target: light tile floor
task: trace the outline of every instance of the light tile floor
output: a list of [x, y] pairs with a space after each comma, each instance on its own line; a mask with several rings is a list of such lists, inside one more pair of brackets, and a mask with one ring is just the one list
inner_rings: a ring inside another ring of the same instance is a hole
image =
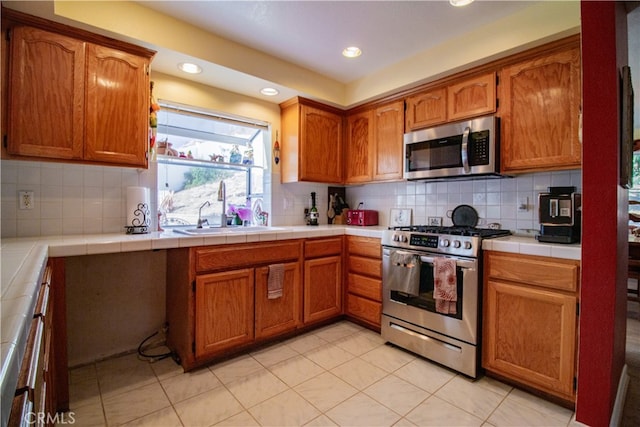
[[385, 344], [379, 335], [350, 322], [342, 321], [274, 345], [185, 374], [170, 358], [154, 363], [141, 360], [134, 354], [70, 370], [71, 409], [76, 425], [85, 426], [259, 426], [530, 426], [574, 426], [573, 412], [486, 377], [473, 381], [403, 350]]

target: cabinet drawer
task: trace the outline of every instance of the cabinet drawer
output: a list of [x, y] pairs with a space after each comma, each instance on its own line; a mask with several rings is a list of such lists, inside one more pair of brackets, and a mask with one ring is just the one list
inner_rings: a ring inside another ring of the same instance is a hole
[[300, 255], [300, 240], [257, 244], [253, 243], [245, 245], [230, 245], [201, 248], [195, 249], [195, 268], [197, 273], [210, 271], [243, 267], [253, 267], [260, 264], [277, 263], [292, 260], [297, 260]]
[[363, 276], [357, 274], [349, 273], [348, 278], [348, 292], [352, 294], [356, 294], [376, 301], [381, 302], [381, 293], [382, 285], [381, 280]]
[[359, 256], [349, 255], [349, 272], [363, 274], [372, 277], [377, 278], [381, 278], [381, 267], [382, 261], [377, 259], [366, 258]]
[[579, 280], [579, 261], [567, 260], [545, 257], [504, 253], [488, 252], [485, 263], [486, 270], [488, 277], [512, 281], [554, 289], [573, 292], [577, 291]]
[[352, 294], [347, 294], [347, 313], [354, 316], [362, 319], [379, 326], [381, 321], [381, 304]]
[[325, 239], [311, 240], [305, 241], [304, 248], [304, 253], [305, 259], [315, 258], [319, 257], [335, 255], [340, 255], [342, 252], [342, 237]]
[[381, 259], [381, 247], [379, 239], [350, 236], [348, 238], [348, 250], [349, 254], [354, 254], [361, 255], [367, 257], [376, 258]]

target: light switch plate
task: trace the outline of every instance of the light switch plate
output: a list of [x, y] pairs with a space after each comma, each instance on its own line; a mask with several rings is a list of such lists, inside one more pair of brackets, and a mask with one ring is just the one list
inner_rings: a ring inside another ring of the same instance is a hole
[[524, 212], [528, 211], [528, 197], [524, 196], [518, 198], [518, 211]]
[[19, 191], [19, 209], [22, 210], [30, 210], [34, 208], [34, 192], [32, 191]]

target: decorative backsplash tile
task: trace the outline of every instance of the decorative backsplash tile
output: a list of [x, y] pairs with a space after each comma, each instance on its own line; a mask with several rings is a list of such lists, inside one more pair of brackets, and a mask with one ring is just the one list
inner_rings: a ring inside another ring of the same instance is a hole
[[[53, 235], [123, 233], [126, 220], [126, 188], [130, 186], [145, 186], [151, 189], [151, 212], [156, 212], [156, 168], [153, 162], [148, 170], [107, 166], [81, 165], [62, 163], [2, 160], [0, 164], [1, 180], [1, 236], [6, 238]], [[388, 225], [390, 209], [395, 207], [412, 208], [413, 224], [424, 224], [430, 216], [441, 216], [445, 225], [452, 224], [446, 213], [462, 203], [472, 205], [479, 213], [481, 224], [499, 222], [503, 228], [534, 233], [538, 228], [537, 196], [551, 186], [574, 186], [581, 190], [581, 171], [570, 171], [527, 174], [515, 178], [444, 182], [400, 182], [346, 186], [346, 201], [352, 209], [362, 202], [361, 208], [379, 210], [379, 225]], [[269, 226], [300, 225], [305, 224], [304, 209], [310, 207], [310, 192], [316, 192], [321, 224], [327, 224], [328, 185], [311, 183], [281, 184], [279, 174], [273, 173], [266, 176], [264, 209], [269, 213]], [[17, 193], [22, 190], [34, 191], [35, 204], [33, 210], [19, 210]], [[518, 201], [524, 197], [528, 199], [529, 210], [522, 212], [517, 209]], [[152, 217], [152, 229], [157, 222]]]

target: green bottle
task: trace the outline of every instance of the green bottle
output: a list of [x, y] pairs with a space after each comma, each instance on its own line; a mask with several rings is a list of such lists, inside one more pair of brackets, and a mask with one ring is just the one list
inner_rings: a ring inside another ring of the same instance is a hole
[[311, 192], [312, 207], [311, 208], [309, 214], [309, 225], [312, 225], [317, 226], [318, 224], [318, 211], [316, 205], [316, 194], [315, 192]]

